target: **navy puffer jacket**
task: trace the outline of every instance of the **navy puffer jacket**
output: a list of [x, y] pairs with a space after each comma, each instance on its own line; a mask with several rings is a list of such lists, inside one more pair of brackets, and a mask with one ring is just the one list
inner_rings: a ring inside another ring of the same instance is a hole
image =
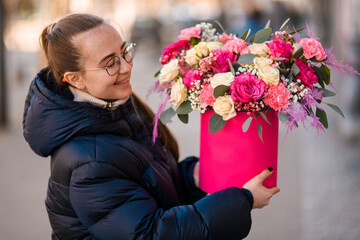
[[252, 204], [251, 193], [244, 189], [230, 188], [208, 195], [195, 187], [191, 172], [198, 158], [192, 157], [178, 163], [171, 154], [158, 141], [154, 146], [151, 141], [151, 127], [134, 111], [135, 107], [131, 99], [113, 111], [102, 109], [88, 103], [74, 102], [70, 90], [60, 93], [50, 84], [53, 80], [47, 69], [42, 69], [32, 83], [26, 100], [23, 125], [25, 137], [32, 149], [41, 156], [51, 156], [51, 174], [48, 185], [47, 197], [45, 202], [53, 232], [53, 239], [160, 239], [168, 240], [185, 239], [197, 239], [222, 240], [241, 239], [247, 236], [251, 225], [250, 213]]

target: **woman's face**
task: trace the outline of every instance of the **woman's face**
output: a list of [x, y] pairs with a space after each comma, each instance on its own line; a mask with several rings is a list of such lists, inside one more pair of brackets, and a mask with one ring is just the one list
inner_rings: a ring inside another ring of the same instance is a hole
[[73, 39], [82, 56], [82, 69], [104, 68], [109, 60], [114, 56], [118, 56], [120, 59], [120, 69], [118, 73], [113, 76], [110, 76], [105, 69], [85, 71], [80, 72], [79, 80], [82, 85], [80, 89], [99, 99], [108, 100], [112, 100], [125, 99], [131, 95], [132, 89], [130, 82], [131, 73], [133, 62], [129, 63], [122, 57], [122, 53], [124, 52], [126, 45], [116, 30], [108, 24], [105, 23], [86, 32], [76, 35]]

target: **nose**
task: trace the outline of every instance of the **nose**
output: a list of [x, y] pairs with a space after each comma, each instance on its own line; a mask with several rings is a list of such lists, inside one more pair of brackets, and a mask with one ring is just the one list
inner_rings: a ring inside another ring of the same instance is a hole
[[119, 74], [122, 74], [130, 72], [132, 70], [133, 62], [128, 63], [123, 57], [120, 57], [120, 67]]

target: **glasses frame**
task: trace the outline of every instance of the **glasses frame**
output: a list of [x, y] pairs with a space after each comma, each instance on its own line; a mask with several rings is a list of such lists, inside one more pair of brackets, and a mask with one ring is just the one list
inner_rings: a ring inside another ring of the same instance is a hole
[[[109, 76], [112, 76], [117, 75], [121, 68], [121, 64], [120, 63], [121, 61], [119, 56], [113, 56], [106, 62], [105, 67], [94, 68], [90, 68], [79, 70], [82, 71], [90, 71], [105, 70]], [[120, 55], [127, 63], [131, 63], [133, 60], [135, 56], [135, 51], [136, 43], [129, 43], [125, 48], [124, 53], [123, 51]], [[114, 74], [110, 74], [108, 70], [109, 67], [107, 66], [109, 62], [113, 60], [114, 59], [115, 59], [115, 63], [117, 63], [119, 64], [119, 68]], [[129, 51], [127, 50], [130, 48], [134, 49], [134, 53], [130, 61], [127, 60], [125, 56]], [[126, 44], [126, 43], [127, 42], [123, 43]]]

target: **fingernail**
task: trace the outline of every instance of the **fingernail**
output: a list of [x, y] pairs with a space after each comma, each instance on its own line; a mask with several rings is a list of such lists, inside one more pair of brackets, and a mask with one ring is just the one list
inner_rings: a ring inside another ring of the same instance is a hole
[[270, 167], [269, 166], [268, 171], [272, 172], [274, 170], [272, 169], [274, 168]]

